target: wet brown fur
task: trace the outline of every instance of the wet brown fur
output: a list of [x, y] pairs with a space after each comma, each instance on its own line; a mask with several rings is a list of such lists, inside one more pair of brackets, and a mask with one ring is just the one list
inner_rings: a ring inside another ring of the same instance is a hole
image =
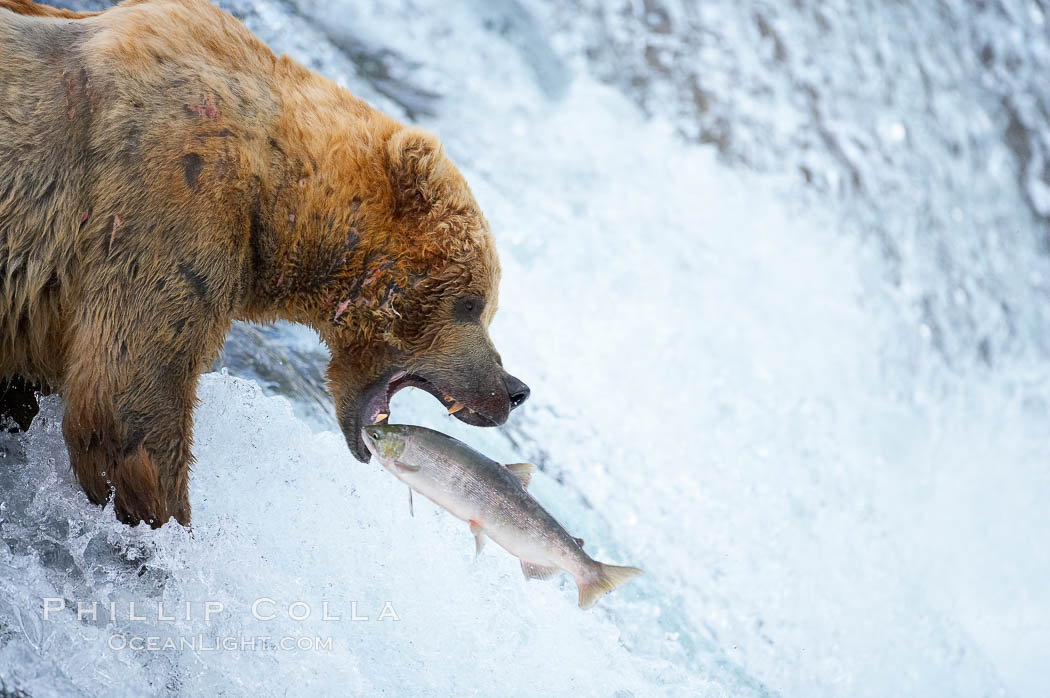
[[187, 490], [196, 380], [217, 354], [232, 320], [266, 321], [281, 318], [314, 326], [334, 354], [329, 376], [338, 408], [393, 364], [439, 370], [458, 351], [493, 351], [491, 347], [465, 348], [465, 333], [445, 320], [452, 298], [470, 292], [487, 299], [483, 326], [495, 311], [499, 268], [488, 227], [466, 184], [430, 135], [401, 125], [286, 57], [277, 57], [234, 18], [202, 0], [131, 0], [101, 13], [73, 13], [22, 0], [0, 0], [0, 378], [21, 375], [45, 382], [65, 398], [64, 432], [74, 472], [91, 500], [101, 505], [113, 495], [117, 513], [126, 522], [191, 521]]

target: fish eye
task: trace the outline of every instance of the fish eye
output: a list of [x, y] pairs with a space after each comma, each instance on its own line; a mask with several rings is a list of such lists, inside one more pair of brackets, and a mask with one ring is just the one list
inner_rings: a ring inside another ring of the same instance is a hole
[[380, 439], [380, 432], [377, 430], [373, 430], [371, 436], [376, 439]]

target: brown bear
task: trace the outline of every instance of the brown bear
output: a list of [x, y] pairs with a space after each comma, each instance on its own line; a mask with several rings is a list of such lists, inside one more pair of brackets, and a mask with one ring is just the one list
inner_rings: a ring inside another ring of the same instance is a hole
[[0, 2], [0, 381], [44, 386], [61, 394], [65, 405], [63, 431], [75, 475], [93, 503], [102, 504], [112, 495], [118, 517], [129, 523], [191, 522], [188, 489], [192, 419], [197, 379], [217, 354], [233, 319], [265, 323], [280, 318], [312, 326], [332, 353], [328, 384], [350, 451], [362, 462], [370, 457], [359, 435], [363, 426], [385, 418], [392, 393], [408, 385], [425, 388], [468, 425], [497, 426], [530, 394], [526, 385], [506, 372], [486, 330], [496, 308], [500, 270], [490, 229], [462, 176], [431, 136], [379, 113], [341, 88], [284, 56], [277, 57], [236, 19], [203, 0], [131, 0], [100, 13], [76, 13], [18, 0]]

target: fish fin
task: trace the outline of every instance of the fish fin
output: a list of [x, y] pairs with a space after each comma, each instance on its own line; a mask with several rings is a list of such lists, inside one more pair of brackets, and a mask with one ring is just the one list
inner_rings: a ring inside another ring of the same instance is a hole
[[580, 538], [574, 538], [574, 540], [580, 548], [583, 548], [585, 543], [584, 539]]
[[577, 582], [579, 590], [579, 605], [581, 609], [590, 609], [602, 595], [614, 589], [634, 577], [643, 573], [643, 570], [634, 567], [609, 565], [597, 562], [598, 570], [595, 578], [583, 581], [578, 578]]
[[412, 472], [416, 472], [422, 469], [418, 466], [414, 466], [395, 461], [394, 464], [396, 468], [402, 471]]
[[470, 519], [469, 524], [471, 532], [474, 536], [475, 540], [476, 553], [475, 557], [477, 558], [480, 554], [484, 545], [484, 538], [482, 529], [479, 523]]
[[531, 478], [532, 473], [534, 469], [534, 465], [530, 463], [516, 463], [514, 464], [506, 464], [505, 467], [521, 482], [523, 487], [528, 488]]
[[414, 518], [414, 512], [413, 493], [412, 488], [408, 486], [409, 495], [410, 515]]
[[548, 579], [558, 572], [558, 567], [549, 566], [551, 567], [530, 563], [521, 559], [521, 568], [526, 579]]

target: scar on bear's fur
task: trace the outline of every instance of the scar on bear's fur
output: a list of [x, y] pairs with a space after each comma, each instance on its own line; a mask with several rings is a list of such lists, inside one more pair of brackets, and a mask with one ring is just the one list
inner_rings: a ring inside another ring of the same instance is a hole
[[206, 119], [214, 119], [219, 116], [219, 112], [212, 100], [210, 96], [201, 94], [198, 102], [185, 105], [186, 110], [191, 114]]
[[179, 272], [196, 294], [201, 301], [207, 301], [208, 297], [208, 292], [207, 283], [205, 277], [193, 267], [193, 265], [187, 262], [183, 262], [178, 265]]
[[204, 163], [202, 157], [196, 153], [190, 153], [182, 157], [182, 163], [184, 176], [187, 187], [192, 190], [197, 188], [197, 181]]
[[[26, 385], [51, 385], [65, 401], [63, 431], [75, 475], [91, 501], [99, 505], [112, 497], [120, 520], [160, 526], [171, 517], [188, 526], [193, 409], [198, 378], [216, 356], [232, 321], [288, 321], [311, 325], [333, 354], [327, 375], [341, 429], [355, 458], [368, 460], [359, 429], [375, 417], [375, 396], [387, 396], [394, 376], [409, 376], [436, 396], [450, 395], [467, 407], [455, 416], [479, 427], [500, 424], [528, 390], [503, 370], [486, 329], [496, 308], [499, 267], [489, 227], [467, 185], [433, 136], [384, 116], [331, 82], [285, 57], [277, 57], [236, 19], [204, 0], [128, 0], [103, 12], [74, 12], [20, 0], [0, 0], [0, 232], [0, 384], [16, 409], [26, 401]], [[451, 314], [457, 297], [485, 299], [483, 315], [465, 322]]]
[[121, 220], [119, 215], [114, 215], [112, 219], [111, 228], [107, 248], [107, 254], [112, 253], [113, 245], [116, 238], [117, 230], [121, 225]]

